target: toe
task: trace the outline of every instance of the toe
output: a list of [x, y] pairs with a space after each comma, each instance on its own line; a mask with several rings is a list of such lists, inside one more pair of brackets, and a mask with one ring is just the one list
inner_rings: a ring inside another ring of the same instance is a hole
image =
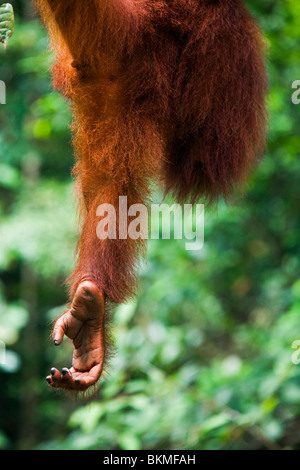
[[47, 382], [50, 386], [52, 382], [52, 377], [51, 376], [47, 376], [46, 379]]
[[61, 372], [61, 382], [63, 387], [66, 388], [73, 388], [74, 382], [74, 380], [70, 371], [68, 368], [63, 368]]
[[53, 339], [55, 346], [59, 346], [62, 342], [68, 326], [68, 321], [69, 317], [68, 312], [66, 312], [56, 321], [54, 326], [53, 333]]
[[52, 368], [50, 372], [51, 372], [52, 381], [55, 382], [57, 382], [61, 380], [61, 374], [56, 368]]

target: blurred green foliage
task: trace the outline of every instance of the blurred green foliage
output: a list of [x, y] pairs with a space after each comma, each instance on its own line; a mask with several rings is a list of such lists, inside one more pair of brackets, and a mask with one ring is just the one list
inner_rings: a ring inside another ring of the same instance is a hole
[[113, 330], [118, 350], [112, 361], [100, 391], [86, 400], [74, 400], [49, 390], [43, 380], [52, 364], [65, 366], [65, 360], [72, 357], [68, 341], [59, 349], [53, 348], [50, 338], [51, 322], [62, 310], [66, 297], [63, 282], [72, 269], [77, 230], [70, 172], [73, 162], [69, 131], [70, 115], [67, 105], [59, 95], [52, 92], [48, 72], [51, 56], [47, 51], [47, 39], [28, 2], [14, 1], [17, 19], [16, 32], [6, 52], [0, 51], [0, 79], [7, 83], [7, 104], [0, 107], [0, 340], [6, 343], [6, 362], [0, 368], [0, 449], [300, 449], [300, 366], [292, 363], [292, 343], [300, 337], [300, 158], [300, 107], [291, 104], [292, 82], [300, 78], [300, 51], [299, 30], [300, 4], [298, 0], [249, 0], [249, 5], [265, 32], [270, 80], [269, 106], [270, 116], [269, 151], [253, 177], [244, 196], [237, 198], [233, 207], [223, 204], [205, 214], [205, 248], [198, 253], [185, 251], [184, 241], [149, 241], [148, 259], [141, 273], [141, 292], [135, 302], [118, 308], [113, 318]]

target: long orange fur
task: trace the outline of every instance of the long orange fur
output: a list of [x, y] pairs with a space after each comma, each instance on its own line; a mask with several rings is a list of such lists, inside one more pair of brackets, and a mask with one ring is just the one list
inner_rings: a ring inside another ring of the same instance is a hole
[[110, 300], [117, 303], [124, 302], [136, 293], [137, 283], [136, 267], [145, 247], [143, 240], [98, 240], [96, 233], [97, 219], [96, 210], [101, 203], [111, 203], [117, 208], [119, 196], [128, 196], [128, 205], [149, 202], [151, 181], [157, 181], [180, 202], [215, 201], [221, 195], [228, 197], [235, 187], [246, 181], [247, 174], [260, 158], [265, 146], [266, 124], [265, 96], [267, 88], [267, 81], [261, 32], [241, 0], [36, 0], [41, 15], [49, 31], [56, 60], [53, 70], [53, 83], [70, 101], [74, 116], [73, 129], [76, 160], [75, 172], [81, 201], [82, 227], [78, 248], [77, 266], [69, 279], [72, 293], [83, 279], [94, 281]]

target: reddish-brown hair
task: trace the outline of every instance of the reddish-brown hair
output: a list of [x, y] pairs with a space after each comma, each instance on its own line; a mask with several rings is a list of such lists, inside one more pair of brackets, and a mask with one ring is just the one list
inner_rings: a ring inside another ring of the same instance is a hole
[[101, 203], [111, 203], [117, 208], [119, 196], [128, 196], [128, 205], [148, 202], [150, 195], [150, 182], [156, 180], [163, 184], [166, 193], [171, 193], [179, 202], [214, 201], [221, 195], [228, 197], [236, 187], [245, 182], [247, 174], [262, 154], [265, 143], [266, 124], [265, 97], [267, 82], [261, 34], [256, 24], [240, 0], [49, 0], [36, 0], [42, 16], [49, 30], [57, 59], [53, 69], [53, 83], [70, 100], [74, 116], [73, 130], [76, 161], [75, 171], [78, 191], [81, 202], [82, 229], [78, 247], [77, 265], [70, 279], [72, 293], [82, 279], [93, 280], [111, 301], [123, 302], [136, 293], [136, 266], [144, 248], [144, 242], [131, 240], [99, 240], [96, 235], [97, 218], [96, 209]]

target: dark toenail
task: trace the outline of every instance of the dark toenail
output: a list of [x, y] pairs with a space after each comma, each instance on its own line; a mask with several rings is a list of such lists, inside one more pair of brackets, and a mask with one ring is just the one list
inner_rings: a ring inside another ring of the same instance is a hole
[[69, 372], [70, 371], [66, 368], [63, 368], [62, 371], [62, 375], [64, 376], [68, 374]]
[[55, 347], [56, 346], [60, 345], [59, 344], [59, 343], [56, 339], [54, 342]]
[[80, 380], [78, 379], [76, 379], [75, 382], [77, 385], [80, 385]]
[[49, 376], [45, 378], [47, 379], [46, 380], [49, 385], [51, 382], [51, 378]]
[[56, 372], [56, 369], [54, 368], [52, 368], [51, 371], [50, 370], [52, 376], [54, 376]]

